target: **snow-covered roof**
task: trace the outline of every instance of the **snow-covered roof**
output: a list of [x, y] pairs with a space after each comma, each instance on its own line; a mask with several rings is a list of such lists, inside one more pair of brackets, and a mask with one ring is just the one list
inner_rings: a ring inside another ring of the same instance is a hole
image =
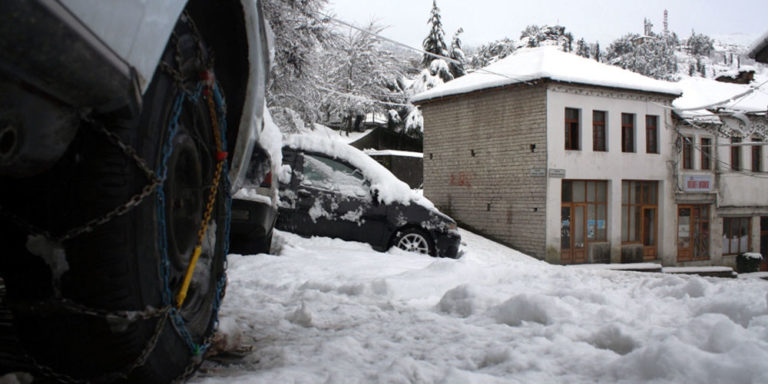
[[330, 157], [342, 160], [361, 170], [371, 184], [371, 189], [378, 191], [379, 200], [386, 204], [397, 202], [407, 205], [413, 202], [429, 209], [436, 209], [431, 201], [415, 192], [404, 182], [400, 180], [378, 162], [358, 149], [339, 141], [311, 135], [295, 134], [283, 138], [284, 145], [297, 149], [323, 154]]
[[674, 83], [653, 79], [618, 67], [605, 64], [573, 54], [563, 52], [555, 47], [539, 47], [516, 50], [513, 54], [482, 69], [416, 95], [412, 98], [412, 102], [418, 103], [437, 98], [454, 95], [541, 79], [550, 79], [562, 82], [591, 85], [674, 95], [680, 95], [680, 90]]
[[748, 113], [765, 112], [768, 107], [768, 95], [764, 91], [758, 90], [749, 93], [753, 88], [747, 85], [719, 82], [714, 80], [696, 77], [685, 77], [677, 83], [683, 91], [683, 95], [673, 101], [673, 105], [678, 115], [685, 119], [690, 119], [698, 122], [719, 123], [720, 121], [716, 114], [710, 111], [717, 109], [725, 111]]

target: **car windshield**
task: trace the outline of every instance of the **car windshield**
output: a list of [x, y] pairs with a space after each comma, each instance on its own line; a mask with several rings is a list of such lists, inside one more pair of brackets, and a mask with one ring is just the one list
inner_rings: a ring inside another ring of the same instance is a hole
[[301, 185], [333, 191], [349, 196], [364, 197], [369, 196], [369, 189], [366, 181], [359, 170], [342, 163], [326, 157], [304, 154], [303, 159], [303, 174], [300, 180]]

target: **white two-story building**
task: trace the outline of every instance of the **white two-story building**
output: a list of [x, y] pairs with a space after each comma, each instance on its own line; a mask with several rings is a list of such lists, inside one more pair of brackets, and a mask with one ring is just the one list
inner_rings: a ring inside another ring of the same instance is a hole
[[[724, 217], [736, 214], [751, 204], [766, 207], [768, 203], [754, 197], [762, 184], [745, 175], [695, 169], [683, 173], [679, 165], [682, 154], [680, 115], [673, 116], [673, 101], [683, 94], [678, 84], [653, 79], [548, 47], [519, 50], [510, 56], [480, 70], [415, 96], [424, 118], [424, 194], [465, 226], [531, 255], [558, 264], [654, 261], [666, 265], [712, 264], [731, 265], [734, 258], [724, 258], [712, 251], [722, 245], [721, 233], [711, 229]], [[759, 213], [750, 212], [750, 250], [757, 251]], [[700, 252], [702, 232], [710, 232], [707, 252]], [[696, 188], [682, 189], [683, 182], [696, 182]], [[729, 151], [719, 147], [712, 136], [712, 151]]]

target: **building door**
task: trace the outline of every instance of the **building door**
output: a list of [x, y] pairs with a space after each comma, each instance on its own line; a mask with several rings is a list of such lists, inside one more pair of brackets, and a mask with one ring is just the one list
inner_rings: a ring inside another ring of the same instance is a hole
[[634, 181], [624, 180], [622, 184], [622, 245], [634, 244], [642, 245], [643, 261], [658, 260], [658, 227], [657, 223], [658, 209], [658, 181]]
[[656, 207], [643, 207], [643, 226], [642, 230], [643, 246], [643, 257], [644, 261], [653, 260], [657, 259], [658, 252], [657, 251], [657, 240], [656, 236], [657, 232], [657, 222]]
[[760, 235], [760, 252], [763, 256], [763, 260], [760, 266], [760, 271], [768, 271], [768, 216], [765, 216], [760, 219], [761, 230]]
[[586, 223], [585, 210], [585, 205], [581, 204], [570, 204], [561, 208], [561, 263], [566, 264], [585, 263], [587, 260], [585, 234]]
[[677, 258], [679, 262], [699, 260], [709, 260], [709, 245], [710, 241], [709, 228], [709, 205], [678, 205], [678, 253]]

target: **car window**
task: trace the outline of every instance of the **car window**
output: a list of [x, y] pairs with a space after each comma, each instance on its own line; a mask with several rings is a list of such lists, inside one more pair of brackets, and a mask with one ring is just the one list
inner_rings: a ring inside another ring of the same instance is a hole
[[309, 186], [337, 192], [350, 196], [364, 197], [369, 195], [369, 190], [367, 182], [359, 170], [332, 159], [320, 156], [304, 154], [303, 159], [303, 173], [300, 179], [300, 184], [304, 186]]

